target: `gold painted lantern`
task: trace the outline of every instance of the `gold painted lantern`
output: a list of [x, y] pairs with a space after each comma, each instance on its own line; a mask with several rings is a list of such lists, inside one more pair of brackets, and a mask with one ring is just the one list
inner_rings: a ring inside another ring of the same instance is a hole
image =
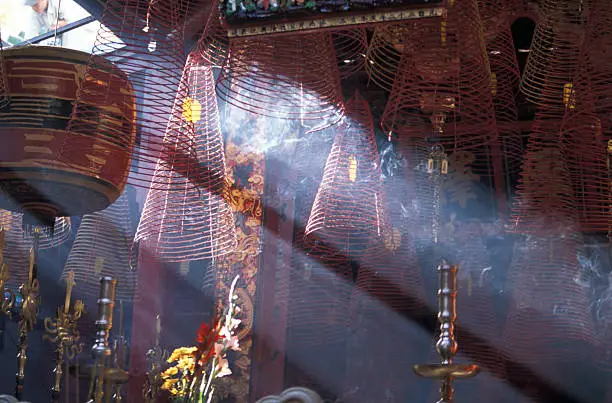
[[[127, 77], [121, 70], [101, 57], [69, 49], [37, 46], [7, 49], [3, 53], [9, 102], [0, 109], [0, 137], [4, 145], [0, 150], [0, 208], [29, 213], [44, 225], [53, 223], [55, 217], [84, 214], [104, 209], [118, 198], [126, 184], [135, 138], [135, 96]], [[105, 92], [112, 96], [83, 99], [78, 94], [83, 80], [113, 90]], [[78, 125], [79, 130], [67, 130], [69, 123], [86, 120], [81, 116], [87, 116], [87, 121]], [[87, 67], [91, 57], [95, 59], [95, 68]], [[79, 96], [78, 110], [74, 106]], [[64, 146], [70, 142], [70, 149]]]

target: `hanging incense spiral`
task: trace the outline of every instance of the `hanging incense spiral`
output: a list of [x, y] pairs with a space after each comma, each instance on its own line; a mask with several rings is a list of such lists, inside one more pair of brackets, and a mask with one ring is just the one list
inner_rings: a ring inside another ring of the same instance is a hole
[[467, 379], [476, 376], [480, 370], [478, 366], [470, 364], [468, 365], [454, 364], [453, 359], [457, 351], [458, 345], [455, 339], [454, 331], [456, 318], [456, 298], [457, 288], [456, 281], [457, 267], [449, 265], [443, 261], [438, 268], [439, 278], [438, 301], [438, 320], [440, 324], [440, 335], [436, 345], [436, 349], [441, 359], [441, 364], [421, 365], [415, 365], [414, 370], [417, 375], [428, 378], [439, 379], [441, 383], [440, 394], [440, 400], [436, 403], [455, 403], [453, 381], [457, 379]]
[[45, 318], [44, 323], [46, 334], [42, 337], [46, 340], [57, 344], [57, 357], [56, 366], [54, 370], [55, 377], [52, 389], [52, 401], [58, 403], [61, 389], [63, 371], [62, 369], [65, 354], [69, 361], [82, 351], [82, 347], [78, 342], [80, 339], [80, 334], [77, 327], [77, 322], [84, 312], [84, 305], [81, 300], [77, 300], [72, 307], [72, 313], [70, 303], [72, 289], [75, 285], [74, 277], [74, 273], [70, 272], [67, 279], [66, 297], [64, 307], [58, 307], [55, 319], [49, 317]]

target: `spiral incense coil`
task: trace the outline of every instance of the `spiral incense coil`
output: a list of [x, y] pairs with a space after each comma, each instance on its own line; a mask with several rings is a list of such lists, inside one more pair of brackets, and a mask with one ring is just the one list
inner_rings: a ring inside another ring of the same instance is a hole
[[337, 134], [325, 166], [323, 177], [306, 226], [305, 237], [307, 244], [319, 251], [329, 254], [334, 254], [339, 251], [343, 253], [359, 255], [365, 252], [373, 237], [383, 239], [389, 232], [379, 158], [373, 127], [372, 118], [367, 102], [358, 93], [346, 103], [350, 118], [336, 128]]
[[539, 106], [558, 105], [562, 103], [560, 95], [566, 85], [571, 84], [578, 66], [580, 45], [584, 39], [586, 20], [581, 2], [573, 0], [543, 0], [541, 4], [542, 15], [535, 32], [521, 84], [521, 90], [529, 101]]
[[5, 107], [8, 102], [8, 89], [7, 85], [6, 74], [4, 66], [3, 50], [2, 43], [2, 37], [0, 31], [0, 109]]
[[507, 174], [514, 174], [519, 171], [523, 152], [523, 148], [520, 128], [518, 124], [518, 114], [516, 101], [520, 77], [520, 73], [515, 51], [508, 13], [507, 4], [500, 4], [500, 0], [481, 0], [479, 4], [484, 29], [486, 46], [491, 72], [491, 88], [496, 122], [502, 149], [502, 156]]
[[130, 253], [132, 233], [129, 217], [129, 209], [127, 196], [125, 192], [119, 199], [105, 210], [84, 216], [79, 227], [71, 250], [65, 263], [62, 279], [67, 279], [68, 273], [73, 272], [77, 286], [76, 290], [79, 294], [94, 297], [99, 293], [101, 277], [108, 276], [117, 280], [116, 294], [118, 299], [127, 301], [133, 298], [136, 285], [137, 272], [130, 269]]
[[[402, 56], [390, 97], [381, 122], [383, 131], [413, 138], [426, 138], [434, 140], [450, 151], [467, 151], [484, 156], [477, 161], [491, 161], [497, 172], [501, 172], [501, 150], [496, 126], [491, 87], [491, 75], [486, 54], [478, 8], [474, 1], [458, 2], [448, 8], [447, 15], [442, 21], [432, 19], [412, 22], [409, 30], [410, 34], [405, 37]], [[488, 166], [478, 168], [483, 173], [492, 176], [494, 169]]]
[[332, 31], [332, 37], [339, 71], [340, 79], [346, 79], [357, 73], [364, 69], [365, 54], [368, 47], [367, 35], [365, 28], [358, 28], [336, 31]]
[[594, 113], [594, 106], [587, 86], [576, 85], [574, 94], [575, 107], [568, 108], [563, 121], [562, 134], [562, 139], [573, 190], [574, 202], [581, 230], [585, 232], [599, 232], [608, 233], [612, 228], [610, 213], [612, 198], [612, 190], [610, 186], [610, 151], [602, 133], [601, 115]]
[[[32, 234], [28, 233], [23, 230], [23, 214], [11, 212], [6, 210], [0, 210], [0, 226], [5, 230], [3, 257], [4, 262], [8, 264], [10, 277], [8, 283], [13, 286], [17, 287], [24, 283], [28, 278], [30, 251], [34, 243]], [[66, 217], [56, 218], [54, 227], [40, 232], [39, 243], [39, 250], [45, 250], [55, 248], [66, 242], [72, 235], [72, 230], [70, 218]]]
[[227, 183], [225, 179], [225, 155], [214, 88], [214, 81], [211, 64], [196, 54], [192, 54], [185, 68], [184, 78], [190, 90], [188, 95], [178, 94], [174, 106], [189, 104], [190, 112], [176, 121], [176, 113], [168, 126], [180, 126], [184, 136], [193, 139], [197, 152], [196, 158], [200, 169], [187, 177], [179, 174], [161, 160], [158, 162], [155, 182], [166, 184], [163, 188], [157, 186], [149, 189], [135, 238], [135, 243], [144, 242], [161, 260], [171, 262], [188, 261], [221, 256], [232, 251], [236, 245], [236, 235], [233, 215], [227, 200]]
[[[410, 232], [406, 227], [401, 230], [394, 228], [394, 236], [384, 242], [370, 248], [370, 253], [362, 259], [355, 287], [352, 294], [352, 347], [349, 351], [349, 363], [344, 389], [350, 394], [346, 398], [349, 402], [364, 401], [384, 401], [386, 396], [392, 395], [398, 401], [404, 400], [410, 389], [406, 383], [406, 377], [402, 369], [411, 363], [424, 359], [422, 352], [427, 350], [431, 338], [415, 329], [412, 321], [413, 317], [423, 317], [427, 312], [424, 286], [422, 280], [416, 252], [410, 237]], [[406, 343], [391, 349], [393, 340], [403, 339]], [[356, 395], [351, 400], [350, 391], [356, 391]], [[372, 347], [363, 351], [362, 345], [368, 345]], [[374, 251], [378, 247], [381, 251]]]
[[575, 211], [575, 198], [572, 187], [566, 158], [562, 149], [559, 132], [560, 122], [553, 114], [551, 120], [543, 113], [538, 113], [535, 120], [533, 130], [528, 143], [521, 174], [517, 188], [516, 200], [512, 208], [511, 219], [508, 230], [513, 233], [547, 236], [564, 232], [568, 227], [572, 227], [576, 224]]
[[222, 67], [227, 56], [229, 41], [226, 30], [222, 27], [219, 12], [219, 8], [214, 4], [205, 25], [204, 30], [197, 45], [197, 51], [201, 56], [201, 57], [215, 67]]
[[[120, 103], [122, 94], [129, 89], [101, 79], [96, 72], [100, 58], [92, 58], [84, 72], [84, 80], [80, 86], [72, 117], [67, 128], [67, 138], [62, 148], [62, 153], [66, 157], [85, 152], [83, 141], [72, 141], [73, 133], [88, 133], [101, 127], [109, 128], [99, 141], [111, 143], [131, 151], [131, 162], [128, 183], [137, 186], [146, 187], [165, 186], [164, 178], [155, 175], [155, 169], [160, 158], [183, 176], [187, 176], [196, 171], [195, 146], [189, 136], [184, 136], [180, 128], [168, 123], [168, 115], [172, 115], [171, 122], [178, 120], [186, 113], [182, 104], [174, 105], [175, 98], [182, 99], [187, 96], [188, 89], [181, 81], [182, 70], [185, 63], [182, 13], [186, 11], [187, 1], [157, 0], [111, 0], [106, 2], [104, 11], [100, 20], [101, 25], [92, 53], [105, 55], [120, 52], [130, 55], [116, 62], [124, 73], [129, 76], [130, 86], [136, 90], [135, 104]], [[135, 121], [135, 126], [130, 133], [120, 133], [108, 125], [119, 120]], [[107, 104], [108, 108], [96, 109], [89, 107], [93, 100]], [[93, 154], [94, 162], [107, 158], [104, 154]], [[133, 144], [137, 132], [138, 142]]]
[[510, 305], [504, 335], [504, 345], [510, 360], [545, 373], [556, 362], [570, 363], [588, 355], [594, 342], [594, 331], [586, 288], [578, 280], [579, 274], [576, 254], [580, 245], [578, 234], [568, 227], [563, 233], [557, 233], [546, 236], [531, 236], [518, 243], [508, 275], [513, 292], [513, 298]]
[[374, 29], [373, 35], [367, 51], [365, 62], [365, 69], [368, 74], [371, 81], [379, 87], [387, 91], [391, 91], [398, 69], [401, 57], [404, 51], [404, 43], [405, 37], [411, 31], [409, 26], [393, 24], [382, 24]]
[[277, 118], [308, 121], [320, 128], [335, 124], [342, 118], [343, 110], [337, 65], [330, 33], [309, 33], [309, 34], [285, 36], [280, 38], [272, 37], [240, 38], [230, 39], [229, 52], [217, 84], [217, 92], [221, 99], [237, 107], [256, 114]]
[[586, 33], [581, 47], [580, 58], [580, 63], [575, 81], [575, 92], [576, 98], [588, 96], [592, 103], [592, 111], [601, 117], [601, 131], [606, 141], [612, 138], [612, 121], [606, 117], [612, 112], [612, 103], [609, 98], [612, 93], [612, 57], [609, 50], [612, 45], [612, 32], [610, 28], [612, 23], [612, 7], [609, 2], [601, 0], [594, 0], [589, 3], [587, 18], [588, 22], [585, 29]]
[[341, 341], [347, 338], [350, 319], [347, 310], [352, 287], [353, 269], [343, 256], [325, 255], [316, 252], [299, 256], [299, 273], [293, 276], [292, 307], [289, 311], [288, 320], [288, 329], [294, 343], [298, 343], [302, 346], [317, 346]]

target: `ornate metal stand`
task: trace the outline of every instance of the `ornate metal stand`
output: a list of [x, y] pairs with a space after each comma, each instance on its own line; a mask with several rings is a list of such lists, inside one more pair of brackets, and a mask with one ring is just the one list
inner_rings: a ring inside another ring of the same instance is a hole
[[454, 379], [466, 379], [476, 376], [480, 370], [479, 366], [454, 364], [453, 359], [457, 351], [458, 345], [455, 339], [454, 330], [456, 315], [456, 294], [457, 290], [456, 281], [457, 267], [448, 265], [444, 260], [438, 268], [439, 278], [438, 301], [439, 308], [438, 315], [438, 320], [440, 324], [440, 335], [436, 347], [437, 351], [441, 358], [441, 364], [421, 365], [415, 365], [414, 370], [418, 375], [423, 377], [439, 379], [441, 383], [439, 403], [455, 403], [453, 383]]
[[155, 402], [159, 393], [161, 385], [161, 372], [164, 364], [168, 356], [168, 352], [160, 347], [161, 323], [159, 313], [156, 317], [156, 338], [155, 345], [147, 351], [146, 358], [149, 364], [149, 370], [146, 375], [146, 381], [143, 390], [143, 397], [146, 403], [151, 403]]
[[92, 353], [94, 360], [93, 374], [90, 385], [89, 398], [88, 403], [102, 403], [102, 399], [104, 395], [104, 384], [107, 360], [112, 352], [108, 341], [110, 329], [112, 328], [113, 313], [115, 294], [116, 281], [110, 277], [102, 277], [100, 281], [100, 292], [98, 302], [98, 318], [96, 321], [96, 340], [92, 349]]
[[30, 251], [28, 281], [20, 286], [19, 291], [23, 300], [18, 328], [19, 334], [19, 339], [17, 359], [18, 367], [16, 377], [16, 384], [15, 397], [19, 400], [21, 400], [24, 385], [25, 373], [25, 367], [27, 360], [28, 336], [28, 332], [32, 331], [35, 324], [38, 310], [39, 300], [38, 291], [39, 293], [38, 268], [38, 250], [40, 234], [40, 229], [37, 227], [33, 229], [33, 245]]
[[10, 318], [12, 316], [12, 312], [15, 302], [15, 295], [10, 289], [6, 288], [6, 282], [10, 279], [9, 269], [8, 265], [4, 261], [4, 247], [5, 243], [4, 238], [5, 234], [3, 228], [0, 228], [0, 315], [5, 315]]
[[57, 344], [57, 359], [56, 366], [54, 370], [55, 377], [54, 384], [52, 388], [52, 402], [59, 402], [63, 372], [64, 353], [70, 361], [82, 350], [82, 346], [78, 342], [80, 339], [80, 334], [77, 327], [77, 322], [84, 311], [84, 303], [80, 300], [76, 300], [71, 310], [70, 302], [72, 290], [75, 284], [74, 279], [74, 273], [70, 272], [67, 279], [66, 297], [64, 307], [58, 307], [55, 319], [49, 317], [45, 318], [44, 323], [47, 334], [44, 335], [44, 339]]

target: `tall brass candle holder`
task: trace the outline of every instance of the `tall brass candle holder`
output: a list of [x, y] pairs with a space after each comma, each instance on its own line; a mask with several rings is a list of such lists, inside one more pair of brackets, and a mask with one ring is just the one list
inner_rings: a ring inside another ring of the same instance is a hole
[[75, 285], [74, 278], [74, 273], [70, 272], [66, 280], [67, 284], [65, 302], [63, 307], [58, 307], [55, 318], [45, 317], [44, 324], [46, 333], [43, 338], [48, 341], [57, 344], [57, 353], [56, 366], [54, 370], [55, 377], [52, 389], [52, 402], [59, 402], [63, 372], [64, 354], [70, 361], [79, 353], [82, 347], [78, 342], [80, 339], [80, 334], [77, 327], [77, 323], [84, 311], [84, 303], [80, 300], [76, 300], [71, 310], [71, 298], [72, 290]]
[[37, 226], [33, 230], [33, 245], [30, 251], [28, 281], [20, 286], [19, 291], [23, 299], [18, 326], [19, 338], [17, 361], [17, 368], [15, 397], [19, 400], [21, 400], [24, 385], [25, 373], [25, 367], [27, 360], [28, 338], [28, 332], [32, 331], [36, 322], [39, 304], [38, 257], [38, 250], [41, 230]]
[[98, 317], [95, 323], [96, 327], [96, 339], [92, 349], [92, 353], [94, 360], [93, 375], [91, 379], [88, 403], [101, 403], [104, 395], [104, 380], [106, 372], [107, 361], [112, 352], [108, 341], [110, 329], [112, 328], [114, 302], [116, 285], [117, 281], [109, 277], [102, 277], [100, 281], [100, 290], [98, 302]]
[[458, 345], [455, 339], [454, 330], [456, 318], [456, 298], [457, 288], [456, 281], [457, 267], [449, 265], [444, 261], [438, 267], [439, 278], [438, 301], [438, 320], [440, 324], [440, 335], [436, 345], [436, 349], [441, 359], [441, 364], [415, 365], [414, 370], [417, 375], [427, 378], [439, 379], [441, 383], [440, 392], [440, 400], [436, 403], [455, 403], [453, 384], [453, 380], [467, 379], [476, 376], [480, 370], [478, 366], [470, 364], [466, 365], [454, 364], [453, 359], [457, 351]]
[[160, 314], [156, 314], [156, 332], [155, 345], [147, 351], [146, 358], [149, 364], [149, 370], [147, 371], [145, 383], [143, 390], [143, 397], [146, 403], [151, 403], [156, 402], [161, 386], [162, 381], [161, 374], [165, 362], [169, 355], [168, 351], [160, 347], [161, 323]]

